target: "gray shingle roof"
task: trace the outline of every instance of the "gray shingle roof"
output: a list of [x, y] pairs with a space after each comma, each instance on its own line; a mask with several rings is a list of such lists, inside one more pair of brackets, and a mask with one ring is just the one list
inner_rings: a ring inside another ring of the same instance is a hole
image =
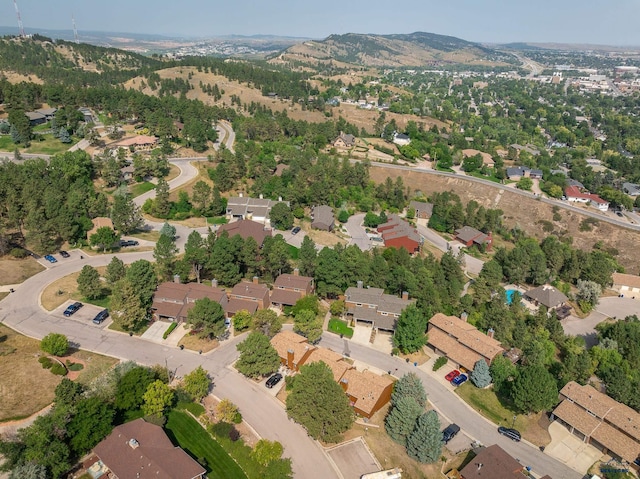
[[549, 308], [553, 308], [558, 306], [567, 301], [568, 299], [564, 294], [554, 287], [550, 285], [543, 285], [526, 292], [523, 295]]

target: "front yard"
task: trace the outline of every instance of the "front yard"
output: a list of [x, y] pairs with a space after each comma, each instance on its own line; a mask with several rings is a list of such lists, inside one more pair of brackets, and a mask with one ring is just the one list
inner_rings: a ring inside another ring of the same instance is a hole
[[352, 337], [354, 332], [352, 328], [348, 326], [346, 322], [338, 319], [330, 319], [328, 326], [328, 330], [336, 334], [341, 334], [348, 338]]

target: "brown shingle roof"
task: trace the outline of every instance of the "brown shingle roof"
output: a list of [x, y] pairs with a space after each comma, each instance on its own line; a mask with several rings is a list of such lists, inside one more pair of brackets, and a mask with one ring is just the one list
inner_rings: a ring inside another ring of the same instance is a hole
[[236, 235], [240, 235], [245, 240], [250, 237], [254, 238], [254, 239], [260, 247], [267, 236], [271, 236], [271, 230], [265, 228], [262, 224], [249, 220], [240, 220], [222, 225], [218, 228], [217, 235], [219, 236], [225, 230], [231, 238]]
[[523, 479], [523, 465], [511, 456], [498, 445], [492, 445], [481, 450], [460, 472], [463, 479]]
[[288, 330], [283, 330], [277, 334], [271, 339], [271, 343], [278, 353], [279, 357], [285, 360], [287, 359], [289, 350], [293, 350], [293, 362], [298, 365], [305, 359], [305, 355], [311, 350], [317, 349], [315, 346], [308, 344], [308, 340], [304, 337]]
[[469, 370], [473, 369], [475, 364], [478, 360], [483, 359], [481, 355], [461, 344], [454, 338], [448, 335], [442, 331], [436, 328], [430, 328], [428, 334], [428, 343], [445, 354], [445, 356]]
[[324, 229], [330, 229], [334, 224], [335, 220], [333, 210], [329, 205], [325, 205], [314, 206], [312, 212], [313, 220], [311, 225], [313, 228]]
[[420, 202], [414, 200], [410, 202], [409, 207], [414, 209], [417, 215], [422, 212], [425, 213], [430, 216], [432, 213], [433, 208], [433, 204], [425, 202]]
[[625, 286], [633, 288], [640, 288], [640, 276], [633, 275], [629, 274], [619, 273], [613, 273], [612, 277], [614, 286]]
[[238, 311], [245, 310], [252, 314], [256, 312], [258, 308], [258, 304], [253, 301], [236, 298], [230, 298], [227, 304], [224, 308], [225, 312], [232, 315], [238, 312]]
[[298, 300], [303, 296], [302, 292], [298, 292], [289, 290], [281, 289], [274, 289], [271, 293], [270, 299], [273, 304], [277, 304], [291, 306], [295, 305]]
[[574, 427], [580, 432], [589, 437], [601, 423], [599, 419], [591, 415], [585, 410], [574, 403], [567, 400], [565, 400], [554, 410], [553, 414]]
[[134, 146], [140, 146], [153, 145], [158, 142], [158, 138], [156, 137], [144, 135], [140, 135], [133, 137], [124, 139], [115, 143], [113, 146], [125, 147]]
[[268, 294], [269, 290], [267, 286], [261, 283], [245, 282], [247, 281], [238, 283], [234, 286], [231, 292], [231, 296], [236, 296], [242, 299], [242, 298], [259, 300], [261, 301]]
[[346, 392], [355, 399], [354, 407], [367, 414], [372, 414], [374, 408], [385, 389], [393, 385], [393, 380], [387, 376], [381, 376], [368, 371], [359, 371], [355, 369], [350, 369], [345, 372], [340, 381], [342, 383], [346, 380]]
[[166, 282], [159, 285], [154, 295], [154, 299], [152, 307], [159, 316], [168, 317], [178, 319], [182, 317], [186, 317], [188, 310], [194, 306], [196, 300], [206, 297], [220, 304], [224, 308], [227, 303], [227, 297], [225, 292], [219, 288], [197, 283], [190, 283], [184, 284], [172, 282]]
[[141, 418], [116, 427], [109, 436], [95, 447], [94, 452], [111, 471], [120, 479], [191, 479], [202, 476], [206, 471], [182, 449], [174, 446], [164, 432], [161, 427], [148, 423]]
[[274, 283], [274, 289], [284, 289], [305, 291], [309, 285], [313, 280], [313, 278], [305, 276], [296, 275], [294, 274], [285, 273], [279, 275]]
[[333, 373], [335, 381], [339, 381], [348, 369], [352, 368], [353, 366], [345, 361], [341, 355], [325, 348], [315, 348], [310, 354], [304, 364], [309, 364], [321, 361], [328, 365]]
[[465, 243], [470, 241], [479, 242], [483, 242], [487, 237], [487, 235], [476, 229], [469, 226], [463, 226], [463, 227], [455, 231], [455, 237], [461, 241]]

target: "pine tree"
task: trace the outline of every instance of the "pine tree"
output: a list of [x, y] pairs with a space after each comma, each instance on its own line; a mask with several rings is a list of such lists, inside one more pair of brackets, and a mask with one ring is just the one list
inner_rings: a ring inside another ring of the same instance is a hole
[[124, 264], [122, 260], [114, 256], [109, 264], [107, 265], [105, 275], [106, 280], [109, 285], [112, 285], [124, 277], [126, 273], [126, 269]]
[[98, 271], [90, 265], [85, 265], [82, 269], [77, 279], [78, 290], [82, 295], [88, 299], [95, 299], [103, 296], [102, 287]]
[[312, 239], [308, 236], [305, 236], [301, 245], [298, 257], [299, 258], [298, 267], [302, 275], [313, 277], [315, 272], [317, 259], [317, 253], [316, 246]]
[[392, 402], [395, 406], [403, 397], [412, 396], [419, 405], [424, 408], [427, 402], [427, 396], [421, 381], [415, 373], [407, 373], [395, 383], [393, 392], [391, 398]]
[[474, 368], [469, 377], [476, 387], [480, 388], [484, 388], [490, 385], [492, 380], [489, 367], [484, 359], [480, 359], [475, 363]]
[[173, 268], [178, 250], [173, 239], [168, 236], [161, 235], [156, 244], [153, 254], [157, 266], [158, 274], [161, 279], [168, 280], [171, 276], [173, 272]]
[[171, 208], [171, 204], [169, 200], [169, 186], [167, 182], [164, 178], [159, 178], [156, 188], [156, 196], [155, 200], [153, 204], [153, 209], [154, 215], [160, 218], [168, 218]]
[[110, 306], [110, 314], [114, 322], [124, 330], [133, 330], [143, 321], [146, 316], [146, 310], [142, 303], [141, 298], [134, 286], [126, 277], [116, 283], [113, 288], [112, 296]]
[[412, 396], [405, 396], [400, 399], [391, 409], [385, 419], [385, 429], [388, 435], [395, 441], [405, 446], [408, 437], [414, 429], [418, 418], [422, 413], [423, 409]]
[[127, 235], [144, 225], [144, 220], [141, 215], [140, 208], [135, 204], [131, 195], [127, 193], [123, 194], [114, 194], [114, 203], [112, 208], [111, 217], [115, 228], [123, 235]]
[[393, 337], [393, 344], [404, 352], [411, 353], [419, 350], [427, 343], [427, 337], [425, 333], [427, 324], [427, 318], [415, 305], [411, 305], [403, 310], [398, 320], [395, 333]]
[[440, 458], [442, 450], [442, 434], [440, 430], [440, 422], [436, 413], [434, 410], [430, 410], [419, 417], [416, 423], [415, 429], [407, 439], [407, 454], [422, 463], [434, 463]]

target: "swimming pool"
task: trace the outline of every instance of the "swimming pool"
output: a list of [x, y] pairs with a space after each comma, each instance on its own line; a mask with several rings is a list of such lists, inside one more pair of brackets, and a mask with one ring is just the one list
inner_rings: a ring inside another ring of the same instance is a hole
[[507, 289], [506, 292], [507, 304], [510, 305], [511, 305], [514, 299], [514, 295], [516, 294], [520, 295], [521, 293], [518, 291], [514, 289]]

